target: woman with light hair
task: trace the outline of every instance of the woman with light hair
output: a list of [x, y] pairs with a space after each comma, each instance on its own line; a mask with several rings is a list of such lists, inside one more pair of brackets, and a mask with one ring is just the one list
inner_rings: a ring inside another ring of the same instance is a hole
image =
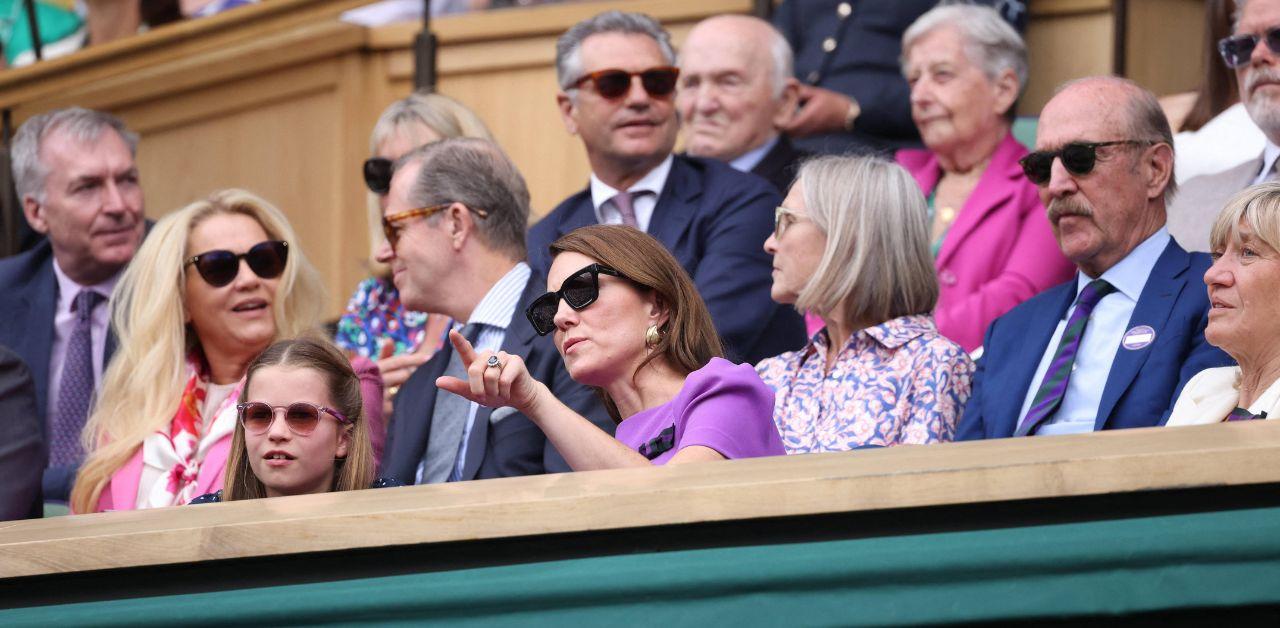
[[1211, 307], [1204, 333], [1206, 341], [1228, 353], [1239, 366], [1206, 369], [1191, 378], [1181, 392], [1167, 422], [1170, 426], [1274, 418], [1280, 415], [1280, 236], [1280, 182], [1269, 182], [1247, 188], [1230, 199], [1212, 226], [1210, 241], [1213, 264], [1204, 275]]
[[338, 323], [335, 343], [350, 356], [360, 356], [376, 361], [387, 388], [384, 410], [389, 417], [391, 399], [402, 383], [441, 346], [448, 328], [447, 316], [408, 311], [402, 304], [387, 267], [374, 259], [373, 255], [385, 241], [381, 222], [395, 161], [418, 146], [446, 138], [471, 137], [493, 141], [491, 134], [479, 117], [459, 102], [444, 95], [415, 93], [391, 104], [376, 122], [370, 137], [370, 158], [363, 163], [363, 176], [369, 191], [368, 208], [371, 276], [358, 285]]
[[931, 316], [939, 291], [928, 246], [928, 222], [925, 201], [909, 175], [900, 166], [876, 158], [826, 156], [804, 162], [783, 205], [776, 210], [775, 231], [763, 245], [774, 257], [772, 299], [818, 315], [825, 324], [802, 349], [761, 361], [756, 370], [775, 393], [774, 416], [788, 453], [839, 451], [863, 447], [926, 443], [951, 440], [968, 396], [974, 365], [963, 349], [940, 334]]
[[1075, 269], [1060, 251], [1042, 205], [1036, 185], [1025, 177], [1018, 161], [1028, 152], [1010, 133], [1015, 104], [1027, 82], [1028, 68], [1025, 44], [1014, 29], [991, 7], [968, 5], [945, 5], [926, 12], [904, 33], [902, 67], [911, 88], [911, 112], [927, 150], [899, 150], [895, 159], [912, 174], [928, 200], [930, 226], [928, 236], [940, 287], [935, 317], [939, 331], [971, 352], [981, 346], [986, 329], [994, 319], [1034, 295], [1071, 277]]
[[[248, 365], [273, 341], [315, 328], [324, 299], [318, 274], [298, 248], [295, 232], [279, 210], [249, 191], [223, 190], [159, 219], [114, 289], [113, 326], [120, 344], [105, 375], [97, 402], [82, 434], [87, 454], [71, 495], [71, 508], [76, 513], [183, 505], [198, 495], [220, 489], [236, 415], [236, 406]], [[367, 363], [364, 378], [380, 412], [381, 391], [375, 368]]]

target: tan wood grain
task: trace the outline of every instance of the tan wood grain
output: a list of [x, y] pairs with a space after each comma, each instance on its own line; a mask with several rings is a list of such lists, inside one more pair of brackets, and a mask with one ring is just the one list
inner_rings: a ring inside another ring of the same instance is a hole
[[771, 517], [1093, 495], [1180, 488], [1244, 485], [1280, 482], [1280, 421], [1256, 422], [1191, 427], [1142, 429], [1058, 437], [1025, 438], [636, 469], [541, 476], [79, 516], [7, 523], [0, 529], [0, 577], [336, 550]]

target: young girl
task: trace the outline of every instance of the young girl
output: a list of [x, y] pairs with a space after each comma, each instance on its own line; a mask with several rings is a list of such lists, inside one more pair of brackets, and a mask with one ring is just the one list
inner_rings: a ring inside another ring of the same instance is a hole
[[237, 407], [237, 419], [222, 490], [195, 498], [192, 504], [370, 488], [376, 467], [368, 426], [363, 413], [360, 382], [346, 357], [327, 341], [304, 338], [277, 342], [266, 349], [248, 368], [242, 401]]

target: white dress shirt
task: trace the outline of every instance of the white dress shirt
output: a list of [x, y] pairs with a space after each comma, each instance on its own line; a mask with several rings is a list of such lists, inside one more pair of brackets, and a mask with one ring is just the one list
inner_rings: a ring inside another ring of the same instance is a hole
[[[627, 189], [628, 192], [646, 191], [651, 193], [637, 196], [633, 200], [633, 206], [636, 216], [638, 229], [647, 232], [659, 197], [665, 185], [673, 164], [673, 156], [669, 155], [664, 161]], [[598, 224], [623, 224], [623, 219], [621, 214], [610, 200], [620, 192], [598, 179], [593, 172], [590, 177], [590, 190]]]

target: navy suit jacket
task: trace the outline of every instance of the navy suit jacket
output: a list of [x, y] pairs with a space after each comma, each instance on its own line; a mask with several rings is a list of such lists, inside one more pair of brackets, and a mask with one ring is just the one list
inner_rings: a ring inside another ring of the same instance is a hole
[[[39, 428], [44, 442], [48, 443], [47, 432], [47, 413], [51, 354], [54, 337], [54, 322], [59, 289], [53, 266], [53, 254], [50, 242], [46, 239], [30, 250], [0, 261], [0, 293], [5, 297], [0, 302], [0, 345], [8, 346], [26, 363], [34, 384]], [[50, 468], [45, 474], [44, 493], [46, 498], [66, 500], [77, 469], [73, 467]], [[109, 329], [104, 349], [104, 369], [114, 351], [116, 339]]]
[[[741, 173], [718, 161], [677, 155], [648, 226], [648, 233], [663, 243], [691, 276], [732, 359], [754, 364], [762, 359], [800, 348], [805, 343], [804, 322], [793, 308], [776, 304], [770, 297], [772, 259], [762, 248], [773, 227], [774, 208], [780, 203], [780, 196], [766, 181], [754, 175]], [[528, 251], [535, 274], [546, 275], [550, 265], [549, 245], [561, 236], [577, 228], [597, 223], [589, 188], [568, 198], [528, 231]]]
[[35, 393], [32, 378], [26, 366], [17, 355], [7, 348], [0, 346], [0, 520], [34, 517], [42, 515], [41, 478], [46, 462], [46, 455], [39, 425], [44, 421], [36, 412]]
[[[479, 406], [469, 438], [461, 480], [471, 480], [570, 471], [569, 466], [545, 437], [541, 430], [526, 417], [510, 408], [493, 409]], [[444, 373], [453, 352], [452, 344], [447, 344], [406, 381], [394, 400], [394, 410], [388, 433], [380, 476], [395, 479], [407, 485], [415, 483], [417, 469], [427, 449], [437, 391], [435, 380]], [[558, 399], [612, 435], [615, 427], [596, 392], [570, 379], [551, 336], [538, 336], [523, 313], [530, 302], [545, 291], [545, 279], [534, 272], [525, 288], [500, 349], [523, 358], [531, 375], [546, 385]]]
[[[1204, 253], [1188, 253], [1172, 239], [1157, 261], [1126, 328], [1147, 324], [1157, 333], [1153, 343], [1139, 350], [1118, 349], [1101, 398], [1094, 430], [1155, 426], [1165, 421], [1185, 383], [1200, 370], [1235, 364], [1229, 356], [1204, 340], [1209, 304], [1202, 277], [1212, 261]], [[955, 440], [970, 440], [1013, 436], [1026, 394], [1053, 333], [1077, 295], [1075, 278], [1035, 296], [994, 321], [987, 331], [970, 394]]]
[[784, 135], [780, 135], [777, 142], [750, 172], [771, 182], [784, 198], [794, 180], [799, 164], [809, 153], [797, 150], [791, 141]]

